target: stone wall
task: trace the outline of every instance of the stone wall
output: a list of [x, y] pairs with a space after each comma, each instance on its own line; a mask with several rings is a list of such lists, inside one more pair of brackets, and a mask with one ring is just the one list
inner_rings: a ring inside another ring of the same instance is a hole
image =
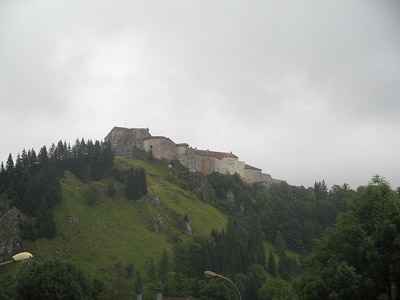
[[149, 129], [135, 128], [130, 128], [114, 127], [110, 132], [105, 138], [105, 141], [109, 142], [112, 146], [114, 150], [116, 155], [128, 159], [133, 159], [133, 151], [134, 147], [144, 150], [143, 141], [146, 138], [151, 137], [150, 132], [149, 134]]
[[244, 175], [244, 171], [245, 163], [241, 161], [238, 160], [238, 158], [229, 157], [225, 157], [220, 160], [216, 159], [216, 166], [215, 171], [220, 173], [223, 174], [228, 174], [233, 175], [237, 172], [242, 178]]
[[176, 152], [176, 157], [180, 162], [183, 166], [189, 169], [189, 171], [194, 172], [200, 171], [200, 169], [196, 169], [195, 162], [195, 152], [193, 148], [189, 147], [189, 145], [187, 144], [177, 144], [175, 148]]
[[256, 183], [261, 182], [263, 181], [261, 169], [259, 169], [252, 167], [245, 167], [244, 169], [244, 173], [243, 180], [247, 183]]
[[270, 174], [263, 174], [261, 170], [247, 165], [232, 153], [218, 152], [206, 150], [200, 150], [194, 149], [185, 143], [181, 144], [175, 144], [171, 139], [161, 136], [151, 136], [149, 129], [137, 128], [129, 128], [114, 127], [104, 140], [110, 142], [117, 156], [129, 159], [133, 158], [134, 147], [138, 148], [152, 154], [155, 158], [171, 160], [178, 159], [184, 167], [188, 168], [192, 172], [199, 172], [208, 175], [214, 172], [233, 175], [237, 172], [245, 182], [251, 184], [259, 184], [263, 186], [269, 186], [273, 184], [282, 182], [282, 180], [273, 179]]
[[148, 153], [153, 153], [151, 154], [155, 157], [154, 158], [160, 159], [164, 158], [168, 160], [172, 160], [176, 158], [177, 157], [176, 153], [175, 144], [173, 141], [168, 138], [164, 137], [150, 137], [143, 140], [143, 142], [144, 150]]
[[206, 175], [210, 175], [211, 173], [216, 172], [216, 159], [212, 157], [200, 156], [195, 154], [196, 171], [197, 170]]

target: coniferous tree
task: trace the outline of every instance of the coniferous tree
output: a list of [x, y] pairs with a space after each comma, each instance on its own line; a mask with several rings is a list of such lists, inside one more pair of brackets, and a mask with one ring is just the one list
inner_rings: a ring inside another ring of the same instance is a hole
[[5, 170], [3, 162], [1, 162], [0, 169], [0, 194], [4, 192], [6, 187], [6, 170]]
[[6, 165], [7, 180], [9, 181], [13, 178], [14, 174], [14, 162], [11, 153], [10, 153], [7, 160]]
[[165, 280], [167, 273], [169, 270], [169, 261], [167, 253], [165, 249], [164, 249], [163, 253], [160, 259], [158, 268], [159, 278], [162, 282]]
[[94, 290], [93, 285], [90, 281], [87, 275], [70, 263], [67, 263], [55, 260], [42, 263], [33, 262], [20, 276], [16, 287], [17, 296], [16, 299], [21, 300], [31, 299], [32, 300], [41, 299], [45, 300], [62, 299], [90, 299], [97, 298], [97, 291]]
[[134, 287], [136, 291], [141, 290], [142, 290], [143, 287], [140, 274], [140, 271], [136, 271], [136, 273]]
[[278, 267], [278, 271], [282, 278], [289, 280], [295, 273], [295, 267], [292, 260], [287, 256], [285, 252], [284, 252], [279, 261]]
[[324, 235], [311, 255], [304, 275], [301, 281], [301, 298], [306, 300], [335, 298], [340, 299], [398, 299], [400, 295], [399, 245], [400, 237], [400, 199], [383, 178], [375, 176], [367, 187], [360, 188], [354, 198], [350, 201], [347, 212], [339, 216], [335, 225], [324, 233]]
[[273, 253], [274, 252], [270, 251], [268, 259], [268, 263], [267, 272], [274, 277], [278, 276], [277, 275], [277, 268], [276, 263], [274, 258]]
[[113, 166], [114, 154], [111, 147], [111, 144], [107, 142], [104, 142], [102, 145], [103, 159], [104, 167], [107, 171], [108, 170]]
[[23, 166], [22, 159], [19, 153], [18, 152], [15, 164], [14, 173], [18, 180], [22, 174], [23, 172]]
[[137, 174], [137, 170], [131, 167], [128, 171], [127, 175], [126, 184], [126, 195], [128, 199], [132, 200], [136, 200], [140, 199], [141, 195], [141, 189], [139, 181]]
[[22, 152], [21, 156], [22, 168], [24, 172], [28, 172], [30, 167], [28, 154], [27, 153], [25, 149], [23, 149]]
[[147, 278], [151, 280], [157, 280], [156, 268], [154, 262], [152, 258], [150, 258], [147, 268]]
[[43, 167], [48, 165], [49, 161], [49, 159], [46, 146], [43, 146], [40, 150], [38, 156], [38, 160], [39, 164]]
[[140, 187], [141, 195], [146, 195], [148, 192], [147, 187], [147, 183], [146, 176], [145, 172], [143, 168], [141, 168], [139, 169], [138, 178], [140, 183]]
[[34, 149], [30, 149], [32, 150], [28, 150], [29, 166], [31, 174], [36, 173], [36, 172], [38, 168], [37, 163], [38, 165], [37, 157], [36, 153]]
[[281, 256], [285, 253], [284, 252], [286, 246], [285, 241], [280, 231], [278, 231], [276, 235], [276, 237], [274, 241], [274, 245], [278, 255]]
[[315, 182], [314, 187], [315, 194], [317, 202], [319, 200], [325, 199], [326, 198], [328, 194], [328, 190], [324, 180], [321, 182]]

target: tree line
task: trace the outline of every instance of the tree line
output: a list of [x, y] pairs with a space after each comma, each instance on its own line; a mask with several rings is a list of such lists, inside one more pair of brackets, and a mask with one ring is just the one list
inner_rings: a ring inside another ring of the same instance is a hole
[[86, 182], [93, 180], [101, 180], [112, 166], [114, 157], [110, 144], [106, 143], [82, 139], [76, 141], [73, 147], [61, 141], [56, 145], [52, 145], [49, 150], [44, 145], [37, 155], [34, 149], [26, 151], [25, 148], [16, 158], [15, 163], [10, 153], [4, 167], [3, 161], [0, 166], [0, 194], [5, 194], [12, 204], [25, 214], [26, 218], [22, 220], [20, 225], [22, 233], [24, 239], [35, 239], [39, 237], [53, 238], [56, 234], [56, 228], [53, 215], [53, 206], [61, 201], [61, 191], [60, 178], [66, 170], [70, 170], [77, 177]]
[[267, 189], [244, 184], [237, 174], [233, 176], [214, 173], [206, 178], [213, 191], [205, 193], [201, 192], [201, 198], [215, 206], [223, 212], [246, 220], [261, 230], [261, 237], [269, 242], [274, 243], [276, 236], [280, 231], [286, 247], [303, 254], [309, 253], [314, 245], [314, 239], [320, 237], [325, 229], [333, 225], [339, 213], [346, 211], [347, 202], [356, 193], [346, 184], [334, 185], [329, 191], [324, 181], [315, 183], [314, 187], [292, 186], [284, 182], [273, 185]]

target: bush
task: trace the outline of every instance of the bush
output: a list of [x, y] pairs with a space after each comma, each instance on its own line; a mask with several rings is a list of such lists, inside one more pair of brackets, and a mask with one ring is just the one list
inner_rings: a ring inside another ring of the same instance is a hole
[[34, 263], [20, 276], [16, 287], [18, 300], [33, 300], [38, 299], [45, 300], [62, 299], [66, 300], [91, 299], [97, 299], [98, 292], [100, 291], [94, 288], [94, 283], [90, 281], [86, 275], [70, 263], [67, 263], [59, 261], [50, 261], [43, 263]]

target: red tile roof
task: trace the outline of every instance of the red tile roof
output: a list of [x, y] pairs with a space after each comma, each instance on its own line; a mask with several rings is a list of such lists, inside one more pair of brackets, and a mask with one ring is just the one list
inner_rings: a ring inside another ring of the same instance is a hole
[[227, 158], [238, 158], [237, 156], [231, 153], [220, 152], [205, 150], [195, 150], [195, 154], [197, 155], [204, 156], [212, 157], [222, 160], [220, 159]]
[[257, 170], [261, 170], [260, 171], [262, 170], [255, 167], [245, 164], [245, 169]]

